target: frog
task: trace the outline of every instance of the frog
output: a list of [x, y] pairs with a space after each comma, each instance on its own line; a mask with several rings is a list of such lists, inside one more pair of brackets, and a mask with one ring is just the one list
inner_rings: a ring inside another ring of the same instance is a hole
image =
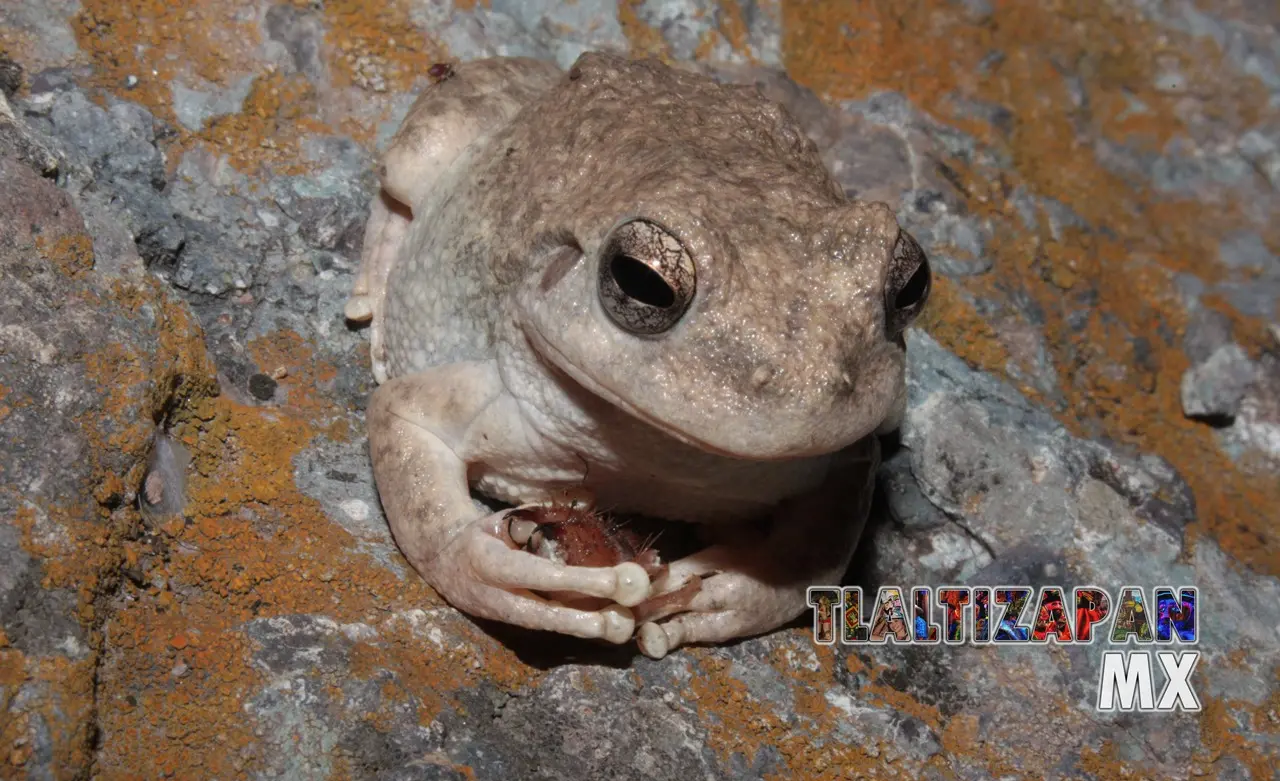
[[[374, 388], [365, 410], [373, 478], [395, 542], [414, 569], [446, 603], [473, 618], [617, 645], [634, 641], [641, 653], [657, 660], [684, 646], [722, 644], [775, 631], [802, 616], [811, 585], [840, 582], [867, 522], [883, 436], [900, 426], [906, 403], [904, 333], [928, 303], [932, 274], [924, 252], [886, 204], [852, 199], [827, 170], [817, 147], [791, 115], [752, 84], [727, 84], [693, 69], [607, 52], [585, 52], [566, 70], [536, 58], [494, 57], [451, 63], [416, 99], [381, 155], [360, 261], [344, 314], [367, 328]], [[564, 502], [678, 522], [703, 531], [704, 545], [673, 561], [654, 579], [634, 561], [583, 567], [539, 557], [522, 547], [511, 510]], [[594, 602], [595, 610], [547, 594], [575, 594]]]

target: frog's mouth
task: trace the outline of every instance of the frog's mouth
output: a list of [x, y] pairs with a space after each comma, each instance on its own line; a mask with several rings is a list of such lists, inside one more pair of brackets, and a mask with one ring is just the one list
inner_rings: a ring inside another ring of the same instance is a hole
[[772, 453], [762, 452], [755, 448], [748, 452], [730, 449], [690, 434], [649, 411], [633, 404], [617, 394], [582, 370], [561, 351], [539, 333], [536, 327], [526, 327], [522, 329], [533, 351], [552, 373], [576, 384], [594, 396], [683, 444], [700, 451], [726, 458], [749, 461], [788, 461], [800, 458], [825, 455], [830, 451]]

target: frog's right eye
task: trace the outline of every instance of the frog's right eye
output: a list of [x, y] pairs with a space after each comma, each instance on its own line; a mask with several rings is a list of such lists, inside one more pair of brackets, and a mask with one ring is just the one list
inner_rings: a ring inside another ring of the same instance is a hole
[[672, 234], [652, 222], [636, 220], [618, 227], [607, 241], [600, 259], [598, 282], [601, 304], [611, 319], [622, 328], [637, 335], [655, 335], [667, 331], [679, 321], [692, 301], [696, 290], [696, 273], [692, 256]]

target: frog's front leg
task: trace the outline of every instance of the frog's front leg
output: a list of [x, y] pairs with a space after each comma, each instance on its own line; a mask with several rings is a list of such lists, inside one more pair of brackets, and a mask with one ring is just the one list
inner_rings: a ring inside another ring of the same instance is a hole
[[[869, 513], [879, 459], [879, 441], [871, 436], [838, 455], [829, 477], [818, 490], [781, 506], [765, 539], [746, 544], [718, 544], [671, 564], [668, 574], [653, 584], [654, 597], [635, 611], [644, 621], [638, 632], [639, 649], [647, 655], [658, 659], [679, 646], [695, 643], [718, 643], [773, 631], [806, 611], [808, 586], [838, 584], [850, 562]], [[680, 589], [694, 577], [703, 577], [701, 586], [690, 599], [673, 602], [659, 598]], [[654, 604], [662, 605], [656, 612], [647, 608]]]
[[[629, 562], [608, 568], [567, 567], [519, 550], [508, 535], [505, 511], [485, 516], [477, 511], [468, 487], [468, 466], [487, 452], [497, 452], [522, 436], [518, 408], [502, 384], [495, 362], [472, 362], [448, 365], [391, 380], [374, 391], [367, 415], [375, 480], [396, 541], [417, 572], [453, 606], [474, 616], [526, 627], [618, 643], [630, 640], [635, 622], [628, 608], [649, 597], [649, 578], [640, 566]], [[615, 603], [599, 611], [576, 610], [543, 600], [528, 591], [571, 592], [608, 599]]]

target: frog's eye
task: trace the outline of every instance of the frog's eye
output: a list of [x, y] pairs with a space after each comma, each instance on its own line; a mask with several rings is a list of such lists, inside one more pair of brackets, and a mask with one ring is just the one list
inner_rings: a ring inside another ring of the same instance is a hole
[[900, 230], [894, 246], [885, 288], [886, 306], [886, 331], [893, 336], [901, 333], [918, 317], [927, 302], [931, 286], [931, 274], [927, 257], [919, 245], [909, 233]]
[[695, 266], [691, 255], [675, 237], [654, 223], [636, 219], [617, 228], [605, 244], [599, 266], [599, 295], [603, 308], [613, 321], [627, 331], [641, 335], [652, 335], [665, 332], [675, 325], [686, 311], [694, 296], [696, 288]]

